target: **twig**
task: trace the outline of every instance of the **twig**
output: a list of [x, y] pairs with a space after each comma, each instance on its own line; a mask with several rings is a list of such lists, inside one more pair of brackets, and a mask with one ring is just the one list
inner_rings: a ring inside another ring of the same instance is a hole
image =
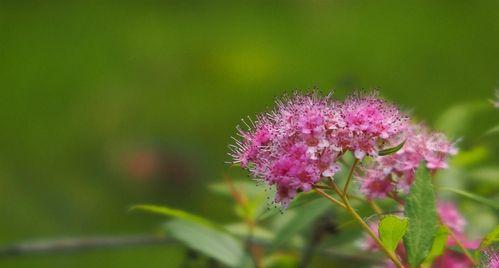
[[307, 238], [307, 242], [303, 249], [298, 267], [301, 268], [307, 268], [319, 249], [319, 247], [327, 235], [333, 235], [338, 231], [336, 224], [332, 220], [329, 214], [324, 216], [316, 220], [313, 227], [310, 231]]
[[[79, 237], [56, 239], [51, 239], [36, 241], [28, 241], [4, 246], [0, 248], [0, 258], [21, 257], [30, 256], [40, 254], [57, 254], [70, 252], [75, 253], [91, 250], [116, 249], [138, 246], [144, 246], [163, 245], [176, 244], [179, 242], [173, 238], [153, 235], [130, 235], [128, 236], [103, 236]], [[319, 249], [318, 254], [322, 256], [334, 259], [339, 258], [351, 261], [360, 262], [373, 262], [380, 261], [378, 258], [368, 255], [351, 254], [331, 249]], [[265, 248], [270, 247], [270, 243], [265, 241], [254, 240], [253, 243]], [[287, 250], [304, 250], [300, 247], [288, 247]]]
[[338, 187], [335, 183], [331, 181], [330, 184], [341, 198], [346, 207], [346, 209], [354, 218], [361, 226], [374, 240], [378, 245], [383, 252], [389, 257], [398, 268], [403, 268], [402, 264], [398, 258], [394, 253], [387, 249], [378, 237], [361, 217], [350, 204], [346, 194], [342, 194], [341, 190]]
[[256, 268], [264, 268], [263, 261], [262, 262], [263, 256], [263, 252], [258, 246], [253, 243], [253, 238], [254, 230], [256, 226], [256, 223], [253, 218], [250, 217], [248, 212], [249, 210], [248, 199], [244, 192], [238, 191], [233, 184], [232, 180], [230, 176], [226, 175], [225, 178], [227, 183], [229, 187], [230, 192], [233, 198], [240, 207], [245, 211], [243, 218], [246, 223], [248, 227], [249, 234], [246, 240], [246, 247], [254, 263]]
[[334, 203], [344, 208], [346, 208], [345, 204], [333, 197], [326, 193], [322, 190], [317, 188], [315, 188], [315, 191], [319, 193], [321, 195], [328, 199]]
[[442, 225], [444, 225], [449, 233], [449, 234], [454, 241], [455, 241], [458, 246], [463, 252], [467, 258], [471, 261], [473, 265], [478, 265], [477, 261], [474, 259], [469, 251], [462, 243], [458, 238], [451, 228], [447, 226], [440, 220]]
[[100, 236], [76, 238], [70, 238], [54, 239], [26, 242], [0, 247], [0, 257], [19, 256], [37, 254], [49, 254], [63, 252], [67, 252], [91, 250], [106, 248], [119, 248], [143, 245], [169, 244], [174, 243], [174, 239], [162, 236], [148, 235], [133, 235], [129, 236]]
[[383, 214], [383, 212], [381, 208], [376, 204], [374, 200], [366, 200], [376, 214], [381, 215]]

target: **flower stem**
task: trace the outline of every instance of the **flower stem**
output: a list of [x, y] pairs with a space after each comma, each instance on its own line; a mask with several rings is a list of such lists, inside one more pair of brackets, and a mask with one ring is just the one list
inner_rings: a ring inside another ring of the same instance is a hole
[[387, 255], [398, 268], [404, 268], [404, 267], [398, 258], [395, 253], [387, 249], [382, 242], [378, 237], [361, 217], [350, 204], [348, 200], [347, 195], [343, 195], [337, 185], [333, 182], [329, 183], [338, 194], [341, 198], [346, 208], [345, 208], [361, 226], [374, 240], [382, 251]]
[[[450, 227], [444, 225], [447, 229], [449, 233], [449, 234], [466, 256], [472, 263], [473, 265], [477, 265], [478, 264], [474, 258], [472, 256], [469, 251], [462, 243]], [[442, 221], [441, 222], [443, 225]]]
[[328, 199], [334, 203], [346, 209], [345, 203], [344, 205], [341, 201], [340, 201], [326, 193], [322, 190], [318, 188], [315, 188], [315, 191], [319, 193], [321, 195]]
[[344, 188], [343, 192], [343, 196], [346, 196], [347, 194], [348, 187], [351, 180], [353, 176], [353, 171], [354, 173], [355, 168], [359, 162], [359, 161], [356, 157], [352, 165], [346, 182]]
[[379, 215], [383, 214], [383, 212], [381, 208], [376, 204], [374, 200], [367, 200], [368, 203], [374, 211], [375, 213]]

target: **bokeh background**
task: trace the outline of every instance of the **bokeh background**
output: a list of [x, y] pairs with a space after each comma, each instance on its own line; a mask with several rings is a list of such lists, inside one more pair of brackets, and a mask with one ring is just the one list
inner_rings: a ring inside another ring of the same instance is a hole
[[[194, 212], [222, 222], [230, 217], [232, 203], [212, 196], [206, 189], [207, 184], [219, 180], [228, 167], [227, 145], [241, 117], [257, 113], [272, 105], [274, 98], [294, 89], [320, 88], [324, 93], [333, 89], [339, 99], [355, 89], [379, 87], [382, 95], [398, 103], [416, 117], [447, 133], [453, 138], [463, 138], [461, 145], [466, 149], [499, 119], [490, 102], [499, 83], [499, 1], [313, 1], [0, 1], [0, 245], [35, 239], [92, 235], [138, 234], [150, 232], [158, 223], [158, 217], [127, 212], [130, 205], [141, 203], [167, 204]], [[4, 258], [0, 260], [0, 267], [175, 267], [182, 261], [183, 247], [151, 246], [130, 249], [95, 251], [72, 254]], [[469, 187], [488, 196], [497, 194], [497, 186], [494, 182], [498, 158], [497, 147], [489, 147], [482, 162], [493, 170], [484, 175], [489, 183], [467, 181]]]

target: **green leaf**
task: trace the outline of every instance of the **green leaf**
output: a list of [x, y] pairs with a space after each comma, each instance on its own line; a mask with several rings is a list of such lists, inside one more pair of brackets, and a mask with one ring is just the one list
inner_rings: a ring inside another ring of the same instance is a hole
[[[313, 191], [312, 191], [305, 193], [301, 193], [294, 199], [291, 202], [287, 209], [288, 210], [290, 210], [301, 207], [313, 201], [321, 198], [322, 197]], [[264, 220], [279, 213], [281, 210], [278, 208], [270, 208], [270, 209], [263, 212], [258, 218], [259, 221]]]
[[404, 139], [404, 141], [397, 145], [397, 146], [385, 149], [378, 152], [379, 157], [380, 156], [384, 156], [393, 154], [399, 151], [404, 145], [406, 141]]
[[483, 161], [489, 157], [490, 155], [490, 150], [488, 147], [484, 146], [475, 146], [467, 150], [460, 150], [458, 154], [453, 157], [451, 161], [452, 165], [452, 166], [467, 167], [472, 166]]
[[402, 238], [406, 231], [408, 224], [408, 220], [405, 218], [400, 218], [394, 215], [390, 215], [382, 218], [379, 224], [379, 233], [380, 239], [383, 243], [390, 251], [394, 252], [399, 242]]
[[493, 230], [484, 237], [480, 245], [480, 249], [483, 249], [495, 243], [498, 243], [499, 241], [499, 225], [497, 225]]
[[467, 192], [463, 190], [450, 188], [446, 187], [441, 187], [438, 189], [449, 191], [460, 195], [468, 198], [481, 204], [486, 205], [496, 210], [499, 210], [499, 204], [496, 202], [483, 197], [478, 195]]
[[429, 254], [428, 255], [425, 260], [425, 263], [431, 264], [435, 258], [441, 255], [442, 255], [443, 251], [444, 251], [449, 233], [448, 228], [444, 226], [440, 226], [438, 229]]
[[495, 126], [484, 133], [484, 137], [486, 135], [490, 135], [494, 134], [499, 133], [499, 125], [497, 125]]
[[187, 246], [217, 260], [218, 261], [230, 267], [238, 267], [244, 258], [244, 252], [242, 244], [232, 236], [222, 231], [194, 222], [177, 219], [164, 224], [166, 231], [173, 237], [183, 243]]
[[[265, 186], [257, 186], [255, 182], [248, 179], [246, 181], [236, 180], [232, 182], [235, 189], [244, 193], [247, 197], [252, 198], [256, 196], [264, 195]], [[208, 185], [208, 189], [216, 194], [225, 196], [233, 198], [227, 182], [219, 182]]]
[[238, 223], [236, 223], [225, 225], [224, 228], [226, 230], [230, 233], [236, 237], [241, 238], [246, 238], [250, 236], [252, 236], [254, 240], [255, 239], [263, 241], [272, 241], [275, 236], [275, 234], [270, 230], [266, 229], [262, 227], [256, 226], [251, 230], [249, 229], [247, 224], [242, 222]]
[[165, 206], [147, 205], [135, 205], [130, 208], [131, 211], [138, 210], [166, 216], [169, 216], [191, 222], [210, 227], [216, 227], [216, 225], [204, 218], [190, 213], [185, 211], [171, 208]]
[[294, 216], [286, 223], [278, 229], [274, 240], [271, 246], [271, 250], [273, 250], [280, 246], [294, 237], [297, 233], [313, 224], [315, 220], [321, 216], [331, 205], [327, 202], [322, 202], [325, 200], [316, 200], [305, 205], [294, 211]]
[[423, 164], [420, 165], [416, 173], [415, 180], [406, 201], [405, 214], [409, 221], [407, 231], [404, 237], [404, 244], [408, 254], [408, 260], [411, 267], [418, 267], [428, 254], [432, 246], [436, 234], [437, 220], [435, 201], [435, 197], [431, 181], [430, 174]]
[[460, 136], [464, 134], [467, 130], [473, 126], [474, 120], [480, 113], [489, 109], [487, 104], [483, 102], [474, 102], [472, 103], [465, 103], [452, 106], [445, 111], [436, 119], [435, 128], [438, 129], [451, 136]]

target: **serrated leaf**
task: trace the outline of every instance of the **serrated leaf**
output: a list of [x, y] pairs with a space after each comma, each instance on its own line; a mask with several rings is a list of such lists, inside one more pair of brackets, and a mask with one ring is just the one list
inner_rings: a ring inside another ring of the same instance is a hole
[[271, 245], [271, 250], [275, 249], [291, 239], [299, 232], [305, 229], [314, 223], [316, 219], [320, 217], [330, 206], [330, 204], [326, 202], [322, 202], [325, 200], [316, 200], [305, 205], [295, 210], [295, 214], [288, 222], [278, 229], [274, 240]]
[[405, 218], [401, 218], [393, 215], [389, 215], [382, 218], [379, 224], [379, 229], [378, 227], [380, 239], [383, 243], [390, 251], [394, 252], [398, 244], [402, 238], [406, 231], [408, 224], [408, 220]]
[[204, 218], [190, 213], [185, 211], [164, 206], [150, 205], [135, 205], [130, 208], [131, 211], [138, 210], [161, 215], [168, 216], [180, 219], [191, 222], [210, 227], [216, 227], [216, 225], [210, 221]]
[[224, 232], [217, 229], [211, 228], [205, 225], [194, 222], [177, 219], [164, 224], [167, 233], [187, 246], [221, 262], [222, 263], [230, 267], [237, 267], [242, 261], [244, 256], [244, 252], [242, 244], [232, 236]]
[[496, 210], [499, 210], [499, 204], [496, 202], [483, 197], [472, 193], [467, 192], [463, 190], [450, 188], [446, 187], [441, 187], [438, 189], [449, 191], [460, 195], [468, 198], [479, 203], [486, 205]]
[[499, 225], [497, 225], [493, 230], [484, 237], [480, 245], [480, 249], [483, 249], [495, 243], [498, 243], [499, 241]]
[[425, 260], [425, 263], [431, 264], [435, 258], [443, 254], [446, 244], [449, 233], [448, 229], [444, 226], [440, 226], [438, 229], [429, 254], [428, 255]]
[[407, 231], [404, 237], [404, 243], [408, 256], [408, 260], [411, 267], [418, 267], [429, 253], [433, 243], [436, 234], [437, 220], [435, 201], [435, 197], [430, 175], [424, 164], [421, 164], [416, 172], [415, 180], [412, 186], [409, 194], [406, 199], [405, 214], [409, 221]]
[[393, 154], [399, 151], [404, 145], [406, 141], [405, 140], [396, 146], [379, 151], [378, 154], [380, 156], [384, 156]]

